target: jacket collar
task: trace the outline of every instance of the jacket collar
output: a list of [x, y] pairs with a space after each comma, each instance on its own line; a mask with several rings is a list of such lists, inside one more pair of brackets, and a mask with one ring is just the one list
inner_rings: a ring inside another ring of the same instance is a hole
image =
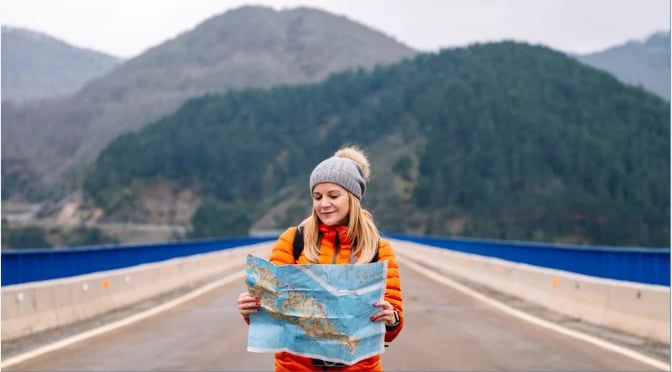
[[330, 240], [333, 240], [336, 232], [338, 232], [340, 241], [344, 243], [347, 239], [348, 227], [344, 225], [332, 226], [328, 226], [320, 223], [318, 229], [321, 235], [325, 237]]

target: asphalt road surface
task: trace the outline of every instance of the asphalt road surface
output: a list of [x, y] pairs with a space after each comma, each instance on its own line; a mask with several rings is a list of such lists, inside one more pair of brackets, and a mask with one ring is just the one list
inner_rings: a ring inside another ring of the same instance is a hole
[[[406, 324], [402, 332], [383, 355], [385, 371], [626, 371], [653, 371], [657, 369], [622, 355], [515, 318], [465, 294], [421, 275], [400, 259], [406, 319]], [[136, 323], [5, 368], [4, 371], [267, 371], [273, 369], [273, 355], [246, 352], [247, 326], [238, 314], [235, 304], [238, 294], [246, 289], [241, 278], [230, 285], [225, 285], [170, 310]]]

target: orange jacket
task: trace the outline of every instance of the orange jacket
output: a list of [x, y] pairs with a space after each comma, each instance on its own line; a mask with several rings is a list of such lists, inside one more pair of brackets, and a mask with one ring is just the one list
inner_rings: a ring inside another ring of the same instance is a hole
[[[388, 261], [386, 288], [384, 297], [395, 309], [398, 313], [400, 318], [400, 324], [392, 330], [386, 332], [384, 341], [389, 342], [395, 339], [403, 327], [404, 323], [400, 277], [395, 255], [389, 241], [381, 239], [379, 246], [379, 261]], [[320, 245], [320, 254], [318, 264], [332, 264], [336, 252], [334, 246], [336, 232], [338, 231], [340, 244], [340, 249], [336, 258], [336, 264], [348, 264], [350, 259], [351, 242], [347, 238], [347, 226], [330, 227], [320, 224], [320, 230], [322, 237]], [[277, 265], [292, 264], [296, 263], [293, 256], [293, 242], [297, 227], [291, 227], [281, 234], [272, 251], [270, 261]], [[311, 358], [302, 357], [286, 352], [275, 353], [275, 371], [324, 371], [323, 367], [312, 366]], [[382, 371], [381, 357], [377, 355], [363, 360], [351, 366], [329, 368], [330, 371]], [[298, 260], [299, 264], [310, 263], [303, 253]], [[371, 315], [376, 311], [375, 307]]]

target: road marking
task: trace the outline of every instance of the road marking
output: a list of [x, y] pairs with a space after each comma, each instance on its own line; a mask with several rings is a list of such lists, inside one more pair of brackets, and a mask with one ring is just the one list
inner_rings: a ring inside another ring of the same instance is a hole
[[67, 338], [12, 357], [0, 363], [0, 369], [16, 364], [76, 343], [102, 334], [134, 323], [175, 307], [199, 296], [218, 287], [228, 284], [236, 280], [242, 279], [245, 275], [245, 271], [241, 270], [236, 273], [206, 285], [175, 299], [148, 310], [106, 325]]
[[398, 260], [408, 267], [432, 279], [449, 286], [513, 316], [529, 322], [577, 339], [587, 342], [594, 345], [626, 356], [653, 367], [670, 372], [670, 365], [655, 359], [634, 351], [592, 336], [567, 328], [558, 325], [530, 315], [484, 295], [438, 273], [421, 266], [397, 253]]

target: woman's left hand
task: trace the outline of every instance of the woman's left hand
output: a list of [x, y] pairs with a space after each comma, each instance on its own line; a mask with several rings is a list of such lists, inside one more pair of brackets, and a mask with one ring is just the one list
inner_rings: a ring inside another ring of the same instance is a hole
[[393, 307], [389, 302], [385, 301], [377, 301], [373, 305], [381, 308], [381, 311], [373, 315], [370, 319], [375, 322], [384, 321], [387, 326], [391, 326], [396, 323], [396, 319], [394, 315], [395, 311]]

